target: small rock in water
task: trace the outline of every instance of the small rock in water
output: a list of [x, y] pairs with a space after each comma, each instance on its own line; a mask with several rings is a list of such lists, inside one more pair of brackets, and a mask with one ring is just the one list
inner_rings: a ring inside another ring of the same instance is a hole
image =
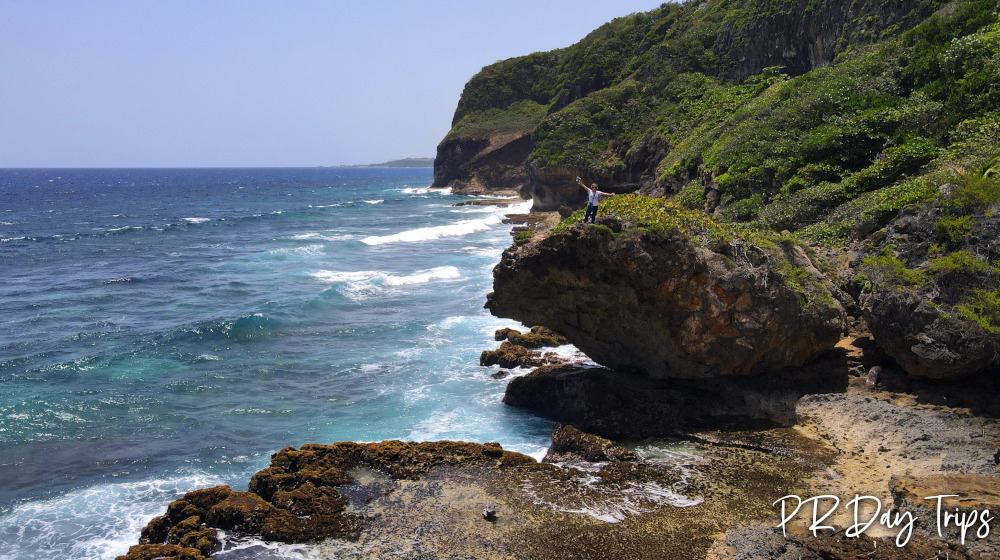
[[507, 377], [510, 373], [509, 371], [502, 369], [492, 374], [491, 373], [491, 377], [495, 379], [503, 379]]
[[873, 366], [868, 373], [866, 379], [866, 384], [870, 386], [874, 386], [877, 384], [879, 376], [883, 369], [879, 366]]
[[487, 504], [482, 514], [483, 518], [488, 521], [496, 521], [497, 517], [497, 513], [500, 509], [493, 502]]

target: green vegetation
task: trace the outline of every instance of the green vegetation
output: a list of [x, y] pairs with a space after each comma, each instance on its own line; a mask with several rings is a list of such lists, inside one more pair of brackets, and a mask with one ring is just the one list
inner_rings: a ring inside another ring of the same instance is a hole
[[[483, 69], [465, 88], [449, 137], [484, 137], [507, 132], [531, 132], [532, 151], [526, 163], [539, 173], [599, 176], [623, 182], [641, 182], [645, 192], [666, 192], [665, 199], [618, 195], [601, 205], [601, 215], [615, 214], [644, 229], [674, 232], [711, 247], [748, 246], [763, 253], [789, 286], [805, 288], [809, 271], [792, 267], [790, 253], [807, 241], [830, 248], [863, 249], [856, 289], [876, 289], [880, 286], [914, 294], [952, 316], [961, 316], [991, 333], [1000, 332], [1000, 271], [995, 262], [1000, 188], [1000, 9], [995, 0], [852, 0], [846, 17], [843, 3], [812, 0], [690, 0], [610, 21], [570, 48], [503, 61]], [[901, 213], [908, 213], [909, 231], [886, 229]], [[557, 233], [582, 219], [582, 210], [560, 223]], [[766, 36], [767, 48], [756, 44]]]
[[983, 330], [992, 334], [1000, 333], [1000, 292], [993, 290], [974, 289], [966, 303], [957, 306], [957, 310], [962, 317], [977, 324]]
[[492, 135], [530, 132], [545, 116], [547, 107], [530, 100], [521, 100], [510, 105], [503, 109], [492, 108], [479, 112], [469, 113], [456, 122], [445, 140], [456, 137], [479, 138], [488, 138]]
[[[798, 231], [805, 238], [828, 245], [840, 245], [864, 238], [900, 213], [934, 200], [949, 168], [971, 169], [981, 178], [1000, 174], [1000, 56], [1000, 17], [995, 0], [906, 0], [892, 3], [858, 0], [851, 2], [852, 20], [838, 21], [834, 4], [805, 0], [707, 0], [664, 5], [656, 10], [615, 19], [568, 48], [502, 61], [485, 68], [466, 85], [449, 137], [486, 137], [496, 133], [532, 131], [531, 165], [542, 171], [566, 168], [594, 176], [651, 175], [686, 209], [708, 209], [729, 222], [753, 222], [758, 229]], [[817, 67], [796, 49], [752, 49], [761, 36], [793, 44], [800, 31], [822, 21], [834, 63]], [[960, 234], [964, 224], [946, 219], [940, 226], [943, 241]], [[653, 139], [670, 147], [654, 158], [642, 148]]]
[[[810, 270], [794, 265], [790, 253], [800, 247], [795, 237], [760, 232], [744, 225], [721, 222], [705, 215], [703, 211], [691, 210], [683, 207], [677, 201], [636, 195], [620, 195], [603, 202], [599, 210], [599, 216], [615, 216], [624, 220], [632, 228], [618, 234], [602, 224], [586, 226], [601, 229], [612, 235], [621, 235], [632, 230], [667, 232], [679, 235], [696, 244], [706, 246], [730, 258], [731, 265], [748, 267], [754, 274], [764, 274], [761, 264], [766, 261], [787, 286], [800, 293], [808, 305], [818, 302], [829, 302], [834, 298], [827, 288], [821, 285]], [[580, 211], [565, 219], [552, 232], [557, 234], [569, 226], [581, 222], [584, 212]]]
[[529, 230], [518, 232], [514, 237], [514, 243], [519, 246], [524, 244], [531, 240], [535, 232]]

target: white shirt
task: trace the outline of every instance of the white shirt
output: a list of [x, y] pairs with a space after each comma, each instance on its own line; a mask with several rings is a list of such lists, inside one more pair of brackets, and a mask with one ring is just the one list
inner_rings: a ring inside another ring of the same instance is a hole
[[588, 189], [589, 194], [588, 197], [588, 204], [593, 206], [597, 206], [599, 201], [600, 194], [598, 189]]

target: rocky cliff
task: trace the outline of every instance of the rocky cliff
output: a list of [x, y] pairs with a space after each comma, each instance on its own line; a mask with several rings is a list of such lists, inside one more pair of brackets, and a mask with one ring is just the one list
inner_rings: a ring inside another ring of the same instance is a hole
[[[946, 2], [935, 0], [908, 0], [900, 2], [786, 0], [764, 3], [741, 0], [712, 0], [700, 3], [666, 4], [655, 10], [615, 19], [568, 48], [506, 60], [486, 67], [466, 84], [448, 135], [437, 148], [435, 187], [451, 186], [457, 193], [520, 189], [535, 200], [535, 210], [552, 210], [562, 205], [579, 206], [583, 201], [572, 187], [575, 176], [585, 176], [621, 191], [679, 189], [676, 173], [664, 175], [675, 162], [698, 165], [690, 148], [744, 102], [765, 92], [760, 76], [799, 76], [834, 63], [840, 54], [898, 36], [926, 18]], [[697, 106], [708, 103], [708, 113]], [[506, 146], [516, 138], [517, 146]]]
[[[835, 296], [843, 296], [815, 267], [806, 250], [787, 240], [757, 240], [757, 245], [717, 230], [676, 208], [665, 204], [655, 211], [668, 219], [664, 227], [640, 227], [628, 218], [606, 217], [596, 226], [574, 225], [507, 250], [494, 271], [494, 292], [488, 296], [487, 306], [495, 315], [549, 327], [562, 334], [595, 361], [610, 368], [661, 378], [699, 379], [758, 374], [799, 366], [836, 344], [845, 328], [845, 311]], [[607, 204], [608, 212], [627, 214], [629, 208], [647, 203], [640, 197], [624, 197]]]

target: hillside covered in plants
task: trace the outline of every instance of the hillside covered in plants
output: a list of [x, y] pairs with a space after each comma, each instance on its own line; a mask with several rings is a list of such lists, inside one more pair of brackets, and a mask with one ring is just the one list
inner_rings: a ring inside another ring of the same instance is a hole
[[1000, 220], [1000, 9], [994, 0], [906, 0], [895, 2], [856, 0], [709, 0], [671, 4], [608, 22], [571, 47], [498, 62], [483, 69], [467, 83], [449, 133], [438, 147], [434, 185], [463, 192], [518, 191], [539, 210], [581, 207], [584, 193], [572, 180], [579, 175], [607, 190], [670, 200], [663, 212], [695, 211], [749, 233], [783, 234], [828, 255], [827, 275], [851, 297], [847, 311], [864, 317], [879, 343], [911, 375], [942, 379], [995, 367], [1000, 349]]

